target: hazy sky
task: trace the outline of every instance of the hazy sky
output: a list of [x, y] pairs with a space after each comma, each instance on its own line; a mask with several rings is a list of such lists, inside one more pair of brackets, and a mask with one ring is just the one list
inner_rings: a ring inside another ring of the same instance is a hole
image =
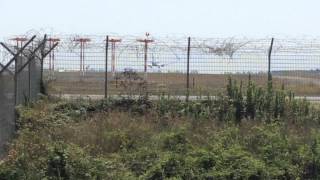
[[320, 0], [0, 0], [0, 11], [1, 15], [0, 26], [0, 37], [17, 34], [22, 34], [31, 29], [44, 29], [58, 33], [104, 34], [111, 32], [122, 34], [143, 34], [147, 31], [154, 35], [184, 35], [208, 37], [244, 36], [251, 37], [262, 37], [274, 35], [279, 36], [289, 36], [294, 37], [309, 36], [316, 37], [320, 36]]

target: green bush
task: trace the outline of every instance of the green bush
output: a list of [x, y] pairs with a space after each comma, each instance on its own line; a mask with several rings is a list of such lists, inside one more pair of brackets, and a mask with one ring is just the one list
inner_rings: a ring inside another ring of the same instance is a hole
[[180, 130], [180, 131], [172, 133], [169, 133], [165, 135], [163, 142], [163, 149], [169, 151], [177, 152], [181, 153], [185, 153], [187, 151], [191, 149], [191, 147], [187, 138], [183, 130]]
[[266, 177], [265, 164], [260, 160], [254, 157], [248, 152], [244, 151], [241, 146], [235, 145], [229, 149], [224, 150], [218, 157], [216, 161], [216, 165], [207, 173], [207, 177], [211, 176], [214, 179], [265, 179]]
[[254, 84], [249, 76], [247, 86], [229, 79], [226, 92], [212, 99], [186, 102], [162, 96], [159, 100], [151, 101], [145, 96], [138, 99], [123, 98], [94, 101], [80, 99], [71, 101], [42, 98], [40, 101], [17, 107], [18, 117], [17, 123], [18, 129], [17, 136], [10, 144], [8, 156], [0, 162], [0, 179], [150, 179], [271, 179], [319, 179], [320, 165], [320, 108], [305, 100], [296, 100], [292, 92], [285, 91], [284, 86], [280, 89], [275, 89], [270, 81], [266, 87], [259, 87]]

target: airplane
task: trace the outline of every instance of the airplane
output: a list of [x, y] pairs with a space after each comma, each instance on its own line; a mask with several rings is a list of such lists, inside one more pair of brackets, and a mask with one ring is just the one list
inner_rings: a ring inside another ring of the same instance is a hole
[[159, 69], [164, 67], [168, 65], [168, 64], [161, 63], [160, 61], [156, 61], [155, 55], [154, 54], [150, 55], [152, 56], [151, 59], [152, 59], [151, 64], [148, 64], [148, 67], [152, 69], [153, 68], [158, 68]]
[[160, 69], [161, 68], [166, 66], [167, 65], [159, 62], [153, 61], [152, 60], [151, 64], [148, 64], [148, 67], [152, 68], [156, 67]]

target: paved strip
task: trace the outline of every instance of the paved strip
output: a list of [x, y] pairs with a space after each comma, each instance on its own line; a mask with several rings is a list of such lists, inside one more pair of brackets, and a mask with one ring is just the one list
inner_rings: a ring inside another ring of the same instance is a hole
[[[89, 95], [71, 94], [62, 94], [60, 95], [53, 95], [54, 97], [58, 97], [64, 99], [84, 99], [99, 100], [104, 99], [104, 95]], [[313, 102], [319, 102], [320, 104], [320, 96], [309, 96], [305, 97], [301, 96], [297, 96], [294, 98], [298, 99], [302, 99], [306, 98], [306, 100]], [[194, 101], [199, 100], [214, 99], [217, 97], [215, 96], [193, 96], [189, 96], [189, 100]], [[131, 96], [125, 95], [120, 96], [118, 95], [113, 95], [108, 97], [115, 99], [128, 98], [138, 99], [142, 96], [136, 95]], [[174, 99], [182, 100], [186, 100], [186, 96], [165, 96], [163, 97], [168, 97]], [[157, 96], [152, 95], [147, 97], [151, 100], [158, 100], [162, 97], [161, 96]]]

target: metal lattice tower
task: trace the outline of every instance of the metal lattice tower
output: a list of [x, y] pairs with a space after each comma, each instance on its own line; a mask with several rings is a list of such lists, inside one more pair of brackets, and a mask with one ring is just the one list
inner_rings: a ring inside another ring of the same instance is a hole
[[146, 33], [146, 38], [144, 39], [137, 39], [138, 42], [144, 43], [144, 68], [145, 80], [147, 80], [147, 74], [148, 68], [147, 70], [148, 64], [147, 64], [148, 62], [148, 49], [149, 43], [153, 43], [155, 41], [149, 38], [149, 36], [151, 34], [147, 33]]
[[85, 75], [85, 45], [92, 40], [88, 38], [80, 38], [73, 40], [80, 43], [80, 74], [83, 78]]

